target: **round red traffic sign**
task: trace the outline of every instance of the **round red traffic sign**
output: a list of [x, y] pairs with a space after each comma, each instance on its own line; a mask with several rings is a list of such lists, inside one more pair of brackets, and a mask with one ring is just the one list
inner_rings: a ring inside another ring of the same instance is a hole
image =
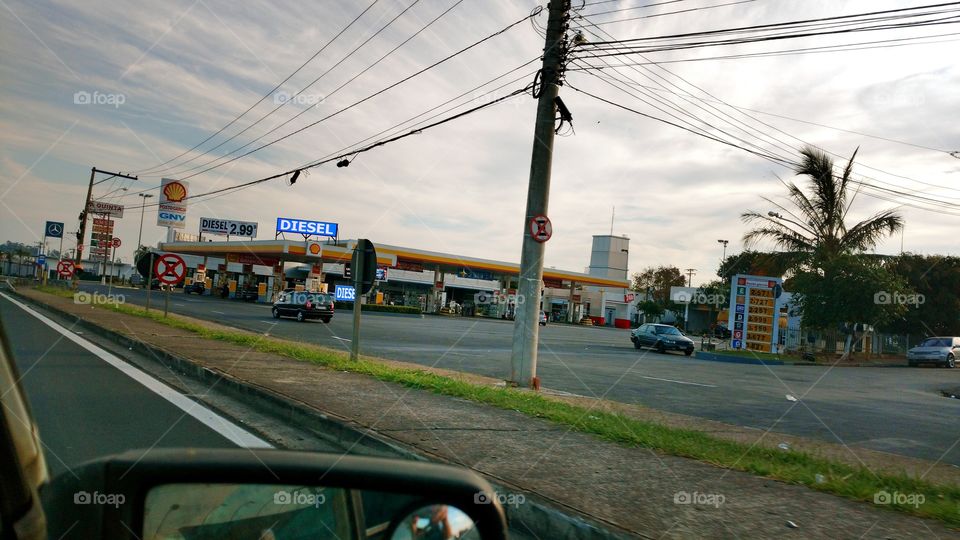
[[75, 266], [73, 261], [67, 260], [61, 260], [57, 265], [57, 272], [59, 276], [64, 278], [71, 277], [75, 270]]
[[171, 253], [165, 253], [157, 258], [154, 264], [154, 274], [160, 282], [169, 285], [174, 285], [180, 282], [185, 276], [187, 268], [184, 260], [178, 255]]
[[117, 237], [114, 237], [112, 240], [112, 246], [115, 248], [117, 248], [121, 246], [121, 239]]
[[531, 237], [536, 241], [542, 243], [548, 241], [552, 235], [552, 224], [548, 217], [544, 215], [537, 215], [532, 218], [530, 222], [530, 229]]

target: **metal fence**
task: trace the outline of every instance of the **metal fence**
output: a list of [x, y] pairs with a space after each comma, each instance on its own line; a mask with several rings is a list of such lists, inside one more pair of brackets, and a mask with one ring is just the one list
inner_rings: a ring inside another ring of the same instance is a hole
[[[789, 354], [812, 353], [816, 354], [834, 352], [841, 354], [845, 347], [847, 335], [840, 332], [831, 332], [816, 330], [792, 329], [781, 330], [780, 338], [781, 350]], [[869, 357], [894, 356], [904, 356], [906, 352], [918, 338], [911, 339], [909, 335], [872, 332], [863, 336], [853, 343], [853, 351], [859, 355], [865, 355]]]

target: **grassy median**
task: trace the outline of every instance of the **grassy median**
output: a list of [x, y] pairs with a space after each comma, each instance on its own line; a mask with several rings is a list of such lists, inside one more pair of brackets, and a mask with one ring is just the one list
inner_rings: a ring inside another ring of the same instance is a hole
[[[215, 330], [177, 316], [165, 317], [157, 311], [146, 312], [143, 308], [130, 305], [102, 304], [102, 308], [149, 319], [208, 338], [244, 346], [260, 352], [272, 353], [334, 369], [368, 375], [381, 380], [516, 411], [537, 418], [546, 419], [618, 444], [645, 447], [667, 454], [691, 458], [718, 466], [792, 483], [855, 500], [873, 502], [879, 492], [896, 493], [923, 497], [923, 504], [889, 504], [882, 507], [940, 520], [953, 527], [960, 527], [960, 486], [942, 486], [904, 475], [876, 474], [867, 469], [793, 450], [786, 451], [720, 439], [702, 432], [664, 426], [623, 415], [572, 404], [520, 389], [480, 385], [414, 368], [400, 368], [369, 359], [350, 361], [347, 354], [318, 346], [306, 345], [242, 331]], [[72, 291], [51, 287], [37, 287], [40, 291], [63, 297], [72, 297]]]

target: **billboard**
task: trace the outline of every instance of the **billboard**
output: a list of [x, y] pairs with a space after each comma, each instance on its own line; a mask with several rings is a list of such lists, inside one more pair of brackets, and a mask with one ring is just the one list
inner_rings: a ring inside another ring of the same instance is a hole
[[200, 223], [200, 232], [228, 236], [235, 236], [255, 238], [257, 234], [258, 223], [241, 221], [202, 217]]
[[277, 234], [282, 233], [296, 233], [311, 236], [309, 235], [336, 237], [338, 233], [338, 224], [327, 222], [287, 218], [277, 218], [276, 229]]
[[122, 218], [124, 207], [121, 205], [100, 201], [92, 200], [88, 203], [87, 212], [90, 214], [104, 215], [118, 218]]
[[778, 300], [782, 291], [782, 279], [765, 276], [756, 276], [739, 274], [731, 277], [730, 306], [728, 320], [728, 327], [731, 332], [731, 348], [762, 352], [778, 352], [779, 316], [779, 305]]
[[157, 225], [170, 228], [182, 229], [185, 227], [187, 208], [185, 200], [188, 196], [189, 182], [167, 178], [163, 178], [161, 182], [160, 195], [158, 210]]

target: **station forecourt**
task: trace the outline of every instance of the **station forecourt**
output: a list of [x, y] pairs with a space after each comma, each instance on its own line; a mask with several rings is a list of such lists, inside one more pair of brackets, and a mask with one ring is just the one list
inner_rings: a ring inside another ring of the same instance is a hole
[[[279, 232], [275, 240], [213, 240], [196, 235], [178, 234], [158, 245], [159, 251], [181, 254], [187, 266], [187, 282], [203, 280], [207, 293], [270, 303], [283, 288], [332, 293], [352, 284], [349, 266], [356, 240], [309, 237], [286, 239]], [[477, 317], [511, 318], [519, 302], [526, 301], [517, 295], [519, 264], [378, 243], [374, 242], [377, 254], [378, 274], [373, 290], [362, 298], [361, 302], [418, 307], [423, 312]], [[600, 235], [593, 237], [590, 267], [586, 273], [544, 268], [541, 307], [551, 322], [578, 322], [588, 318], [592, 324], [629, 328], [633, 311], [627, 279], [625, 237]]]

